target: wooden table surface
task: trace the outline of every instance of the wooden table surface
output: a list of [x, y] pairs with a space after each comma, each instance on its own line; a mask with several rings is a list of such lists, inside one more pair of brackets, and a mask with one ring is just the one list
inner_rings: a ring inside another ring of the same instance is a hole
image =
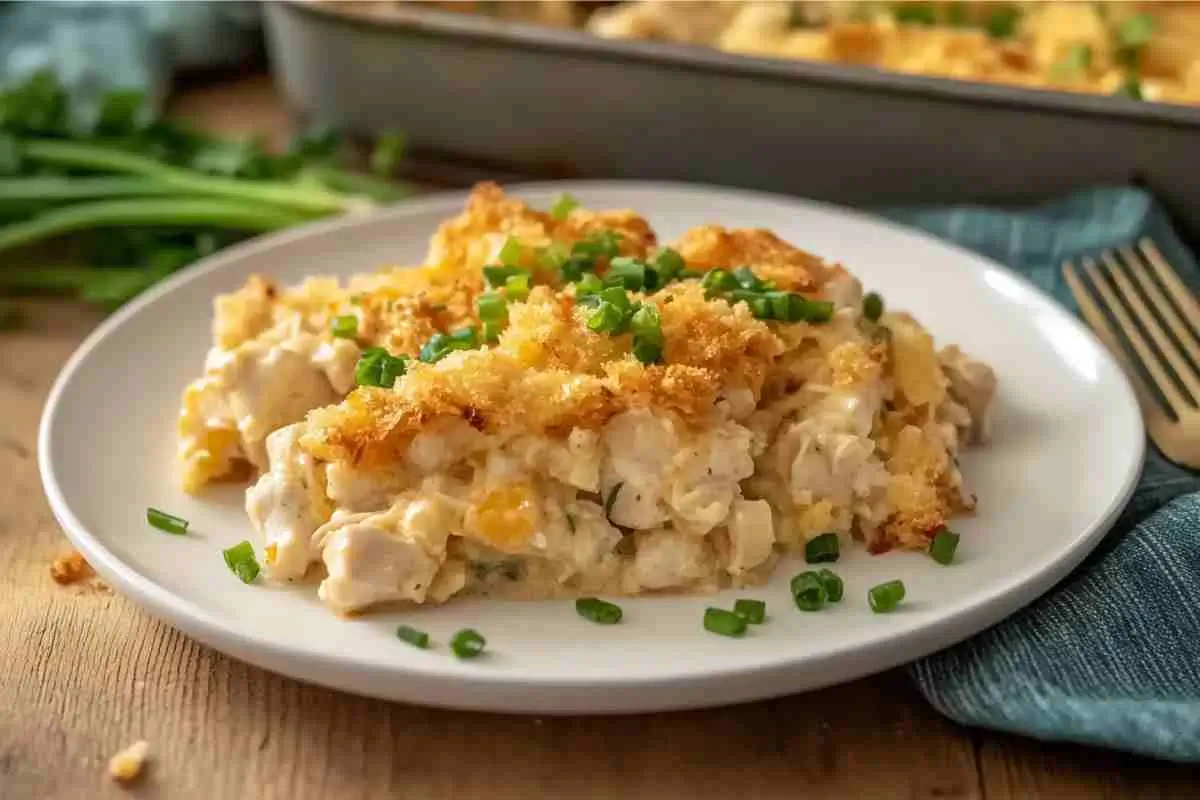
[[[1086, 747], [1050, 744], [958, 726], [932, 711], [900, 670], [823, 691], [732, 708], [620, 718], [535, 718], [420, 709], [309, 686], [236, 661], [196, 643], [104, 589], [59, 586], [49, 578], [50, 561], [70, 548], [43, 498], [35, 456], [36, 429], [48, 388], [69, 353], [102, 318], [98, 312], [64, 301], [21, 301], [28, 324], [20, 331], [0, 333], [0, 565], [0, 798], [375, 798], [677, 798], [995, 798], [1200, 797], [1200, 777], [1195, 770]], [[175, 108], [224, 131], [263, 131], [277, 140], [286, 135], [287, 119], [267, 79], [254, 78], [190, 88]], [[120, 787], [105, 776], [107, 758], [138, 738], [150, 742], [151, 759], [139, 782]]]

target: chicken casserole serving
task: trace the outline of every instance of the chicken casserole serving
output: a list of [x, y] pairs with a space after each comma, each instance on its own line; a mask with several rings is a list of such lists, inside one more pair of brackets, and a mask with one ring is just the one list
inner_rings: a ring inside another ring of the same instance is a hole
[[260, 537], [264, 573], [276, 581], [320, 578], [318, 594], [331, 610], [344, 614], [395, 601], [440, 603], [463, 593], [532, 598], [658, 591], [709, 591], [765, 581], [779, 559], [825, 533], [877, 553], [893, 548], [924, 548], [949, 519], [975, 506], [958, 467], [959, 446], [986, 440], [996, 381], [991, 369], [951, 346], [936, 350], [931, 336], [908, 314], [888, 311], [845, 269], [802, 251], [768, 231], [702, 226], [662, 248], [648, 222], [632, 211], [592, 211], [564, 199], [543, 213], [485, 183], [475, 188], [462, 214], [440, 225], [423, 266], [385, 269], [349, 279], [313, 278], [289, 288], [260, 277], [215, 301], [214, 342], [201, 377], [185, 389], [179, 423], [182, 481], [191, 492], [214, 480], [257, 478], [245, 497], [248, 516]]

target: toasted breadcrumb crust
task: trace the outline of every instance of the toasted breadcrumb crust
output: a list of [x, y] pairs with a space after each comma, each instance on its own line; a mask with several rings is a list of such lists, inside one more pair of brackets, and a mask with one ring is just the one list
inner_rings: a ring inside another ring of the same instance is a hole
[[[538, 251], [551, 244], [569, 246], [597, 233], [616, 231], [621, 255], [651, 258], [659, 243], [647, 221], [632, 211], [573, 210], [561, 221], [507, 195], [493, 183], [476, 186], [462, 213], [439, 226], [423, 266], [387, 268], [351, 279], [344, 287], [331, 278], [312, 278], [291, 289], [257, 276], [215, 303], [214, 339], [218, 349], [231, 350], [288, 325], [329, 342], [332, 318], [352, 313], [357, 319], [356, 343], [414, 357], [433, 334], [479, 324], [474, 301], [485, 288], [481, 268], [497, 262], [500, 249], [512, 237], [522, 245], [517, 263], [533, 272], [536, 285], [526, 301], [508, 303], [508, 324], [495, 345], [452, 353], [433, 365], [411, 360], [405, 377], [392, 389], [358, 386], [339, 402], [309, 411], [299, 442], [306, 454], [323, 462], [344, 462], [362, 470], [394, 468], [419, 432], [441, 421], [463, 419], [485, 434], [566, 436], [574, 428], [597, 429], [623, 411], [650, 407], [698, 429], [711, 424], [721, 398], [748, 393], [760, 411], [783, 421], [798, 388], [811, 383], [843, 390], [884, 380], [888, 402], [871, 436], [888, 473], [887, 498], [891, 513], [879, 529], [865, 532], [870, 550], [926, 546], [930, 536], [954, 514], [968, 511], [946, 448], [928, 437], [944, 421], [942, 407], [948, 400], [969, 405], [951, 386], [930, 335], [910, 316], [891, 312], [865, 332], [856, 324], [767, 323], [754, 317], [747, 305], [708, 296], [698, 280], [681, 280], [651, 295], [632, 297], [659, 310], [663, 340], [663, 363], [645, 365], [631, 355], [631, 336], [592, 332], [586, 324], [591, 310], [576, 303], [574, 288], [538, 259]], [[759, 277], [810, 298], [832, 298], [851, 278], [845, 269], [791, 245], [768, 230], [705, 226], [689, 230], [673, 245], [691, 270], [751, 268]], [[829, 527], [836, 509], [823, 501], [786, 510], [797, 541]], [[596, 271], [602, 276], [609, 265], [601, 258]]]
[[92, 577], [94, 572], [91, 566], [77, 550], [55, 558], [50, 567], [50, 573], [53, 580], [60, 585], [70, 585]]
[[108, 772], [111, 778], [122, 783], [134, 782], [142, 773], [149, 754], [149, 744], [144, 740], [139, 740], [120, 751], [109, 760], [108, 767]]

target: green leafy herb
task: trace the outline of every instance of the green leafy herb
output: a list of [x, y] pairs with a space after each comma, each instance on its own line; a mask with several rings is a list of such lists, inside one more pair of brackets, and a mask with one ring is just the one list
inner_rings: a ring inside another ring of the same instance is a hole
[[929, 552], [934, 561], [943, 565], [949, 565], [953, 561], [960, 538], [959, 534], [954, 533], [943, 527], [936, 533], [931, 541]]
[[806, 542], [805, 549], [806, 563], [824, 563], [837, 561], [840, 554], [839, 539], [836, 533], [831, 532], [821, 534]]
[[519, 263], [523, 254], [523, 248], [519, 241], [515, 238], [511, 236], [507, 238], [498, 255], [501, 264], [507, 267], [516, 267]]
[[805, 611], [816, 611], [821, 609], [828, 599], [827, 589], [815, 571], [805, 571], [793, 577], [790, 583], [791, 594], [798, 609]]
[[450, 641], [451, 649], [454, 655], [461, 659], [472, 659], [482, 654], [486, 646], [486, 639], [476, 631], [468, 628], [460, 630], [454, 634]]
[[353, 339], [357, 336], [358, 323], [358, 319], [354, 314], [336, 316], [331, 323], [331, 332], [334, 337], [340, 338]]
[[1155, 17], [1147, 13], [1140, 13], [1131, 16], [1124, 20], [1117, 29], [1116, 34], [1118, 46], [1127, 49], [1140, 49], [1150, 42], [1156, 32], [1157, 24]]
[[147, 507], [147, 521], [151, 526], [168, 533], [175, 535], [186, 535], [189, 524], [187, 520], [152, 507]]
[[550, 212], [551, 217], [557, 221], [564, 221], [574, 209], [579, 207], [578, 201], [568, 193], [564, 193], [559, 195], [551, 207]]
[[407, 356], [393, 356], [385, 349], [381, 347], [372, 347], [363, 352], [356, 366], [355, 373], [356, 383], [361, 386], [372, 386], [388, 389], [392, 388], [396, 380], [405, 374], [408, 360]]
[[906, 593], [903, 582], [899, 580], [894, 580], [872, 587], [868, 592], [868, 599], [871, 609], [877, 613], [884, 613], [894, 610], [904, 598]]
[[734, 608], [734, 613], [746, 620], [748, 624], [762, 624], [765, 619], [765, 613], [766, 605], [764, 601], [744, 598], [735, 601]]
[[595, 623], [608, 625], [615, 624], [621, 621], [623, 613], [620, 607], [612, 603], [593, 597], [584, 597], [576, 600], [575, 605], [576, 610], [579, 615]]
[[988, 34], [993, 38], [1002, 39], [1010, 38], [1015, 35], [1022, 13], [1019, 8], [1009, 6], [994, 9], [986, 20], [984, 26]]
[[745, 634], [747, 627], [747, 620], [734, 612], [717, 608], [710, 607], [705, 610], [703, 621], [703, 625], [706, 630], [724, 636], [737, 638]]
[[428, 633], [406, 625], [402, 625], [397, 628], [396, 633], [398, 638], [420, 649], [426, 649], [429, 645], [430, 638]]
[[827, 600], [830, 602], [839, 602], [842, 598], [844, 594], [844, 584], [841, 578], [835, 573], [828, 569], [822, 568], [816, 572], [817, 578], [825, 589]]
[[1084, 72], [1091, 64], [1093, 55], [1091, 46], [1087, 44], [1076, 44], [1071, 47], [1063, 57], [1053, 66], [1052, 71], [1057, 77], [1072, 77]]
[[893, 8], [893, 16], [896, 21], [903, 24], [934, 26], [938, 23], [937, 13], [932, 3], [914, 2], [904, 2], [896, 4]]
[[229, 569], [245, 584], [252, 583], [259, 574], [260, 570], [252, 545], [247, 541], [243, 541], [223, 551], [224, 560]]

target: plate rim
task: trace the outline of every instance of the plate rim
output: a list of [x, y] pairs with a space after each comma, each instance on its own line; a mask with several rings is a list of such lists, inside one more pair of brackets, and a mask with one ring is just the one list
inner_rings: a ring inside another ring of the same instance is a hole
[[[582, 180], [525, 182], [504, 185], [509, 193], [616, 191], [680, 192], [806, 208], [850, 218], [922, 240], [1000, 269], [1086, 338], [1118, 379], [1124, 404], [1133, 409], [1131, 435], [1136, 444], [1117, 493], [1092, 524], [1077, 532], [1073, 543], [1049, 563], [1009, 573], [991, 590], [969, 596], [941, 619], [897, 625], [865, 642], [843, 645], [819, 654], [786, 654], [751, 665], [729, 665], [698, 670], [678, 669], [656, 676], [614, 674], [602, 677], [528, 676], [475, 669], [445, 669], [413, 662], [380, 665], [337, 654], [309, 652], [256, 637], [213, 617], [201, 607], [143, 575], [115, 555], [76, 517], [59, 483], [50, 452], [55, 420], [67, 388], [91, 352], [108, 336], [162, 296], [187, 283], [283, 244], [363, 224], [458, 208], [470, 190], [441, 191], [362, 214], [350, 214], [314, 222], [256, 238], [225, 249], [179, 272], [125, 305], [90, 333], [63, 364], [46, 398], [37, 433], [38, 470], [52, 512], [66, 534], [103, 579], [151, 615], [216, 650], [277, 673], [347, 691], [433, 706], [524, 713], [622, 713], [704, 707], [775, 696], [795, 691], [765, 682], [742, 690], [739, 700], [705, 699], [701, 690], [735, 678], [774, 675], [843, 661], [856, 663], [828, 680], [803, 683], [802, 691], [851, 680], [921, 658], [983, 631], [1036, 600], [1065, 577], [1093, 551], [1127, 506], [1144, 467], [1145, 429], [1132, 385], [1115, 358], [1086, 325], [1025, 277], [990, 258], [927, 233], [856, 209], [782, 194], [675, 181]], [[620, 692], [671, 686], [691, 698], [673, 701], [664, 693], [642, 699], [604, 697], [592, 702], [545, 700], [556, 692], [568, 695], [578, 690]], [[436, 696], [414, 698], [402, 691], [391, 693], [362, 689], [357, 679], [383, 676], [418, 678], [421, 684], [437, 687]], [[487, 689], [519, 694], [487, 698]], [[465, 694], [461, 703], [454, 697], [456, 690]], [[464, 682], [477, 691], [463, 692]]]

